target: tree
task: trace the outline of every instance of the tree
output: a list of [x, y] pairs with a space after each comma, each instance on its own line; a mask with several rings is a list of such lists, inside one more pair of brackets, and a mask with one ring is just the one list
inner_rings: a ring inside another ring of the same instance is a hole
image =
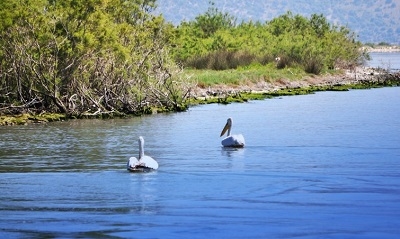
[[[177, 74], [180, 70], [170, 58], [169, 49], [172, 27], [164, 22], [163, 17], [151, 14], [155, 7], [155, 0], [118, 1], [98, 0], [81, 1], [71, 0], [58, 1], [54, 0], [31, 1], [27, 0], [13, 10], [11, 16], [12, 24], [2, 24], [5, 30], [0, 35], [0, 80], [0, 93], [8, 96], [1, 100], [8, 103], [8, 109], [16, 101], [27, 107], [34, 106], [74, 115], [86, 114], [123, 113], [138, 113], [147, 111], [151, 107], [178, 109], [184, 108], [185, 93], [188, 89], [187, 83]], [[12, 0], [5, 0], [4, 5], [11, 6]]]
[[340, 66], [353, 65], [366, 55], [358, 51], [361, 45], [349, 28], [331, 25], [323, 15], [314, 14], [309, 18], [288, 12], [265, 23], [242, 22], [240, 25], [232, 24], [234, 18], [227, 14], [225, 15], [211, 6], [206, 13], [199, 15], [194, 21], [181, 23], [177, 29], [176, 46], [173, 50], [173, 57], [187, 66], [198, 68], [223, 69], [251, 64], [256, 61], [262, 64], [273, 61], [278, 56], [281, 60], [277, 66], [281, 68], [293, 65], [301, 66], [309, 73], [319, 74], [323, 68], [334, 68]]
[[323, 15], [324, 14], [317, 15], [319, 14], [312, 14], [310, 20], [309, 19], [311, 27], [317, 36], [318, 37], [320, 38], [330, 31], [331, 27], [327, 20]]
[[229, 29], [235, 26], [236, 19], [228, 13], [224, 13], [215, 8], [213, 2], [209, 2], [210, 6], [207, 11], [202, 15], [200, 15], [196, 17], [194, 22], [193, 23], [194, 27], [200, 29], [202, 33], [202, 37], [206, 38], [212, 35], [218, 31], [218, 30]]

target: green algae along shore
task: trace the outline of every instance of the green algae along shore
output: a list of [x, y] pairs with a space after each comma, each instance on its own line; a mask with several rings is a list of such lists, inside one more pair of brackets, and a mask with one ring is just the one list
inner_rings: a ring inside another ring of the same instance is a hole
[[[291, 80], [283, 78], [276, 80], [263, 80], [256, 82], [249, 82], [235, 85], [217, 84], [207, 87], [196, 85], [192, 88], [191, 93], [187, 103], [189, 108], [194, 105], [215, 103], [228, 104], [234, 102], [245, 102], [251, 100], [257, 100], [274, 97], [283, 96], [309, 94], [319, 91], [347, 91], [351, 89], [367, 89], [381, 87], [385, 87], [400, 86], [400, 72], [389, 72], [379, 69], [360, 67], [334, 74], [314, 75], [306, 76], [299, 80]], [[67, 115], [63, 114], [45, 112], [35, 115], [29, 114], [7, 115], [0, 115], [0, 126], [11, 125], [22, 125], [32, 123], [43, 123], [55, 121], [61, 121], [70, 119]], [[81, 117], [85, 119], [91, 117]], [[153, 113], [158, 111], [154, 109]]]
[[196, 87], [193, 92], [192, 104], [221, 103], [242, 102], [253, 100], [262, 99], [280, 96], [310, 94], [319, 91], [347, 91], [353, 89], [368, 89], [382, 87], [400, 86], [400, 72], [388, 72], [384, 70], [362, 67], [358, 67], [354, 69], [335, 74], [315, 75], [307, 76], [299, 80], [293, 80], [281, 79], [273, 81], [262, 81], [258, 82], [232, 86], [233, 85], [216, 85], [207, 88], [203, 87]]

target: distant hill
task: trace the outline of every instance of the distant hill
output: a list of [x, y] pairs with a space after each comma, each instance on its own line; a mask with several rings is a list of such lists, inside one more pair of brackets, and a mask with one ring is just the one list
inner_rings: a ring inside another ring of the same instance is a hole
[[[339, 1], [335, 0], [214, 0], [215, 5], [219, 10], [229, 13], [237, 18], [238, 22], [251, 20], [265, 22], [285, 13], [288, 11], [308, 17], [314, 13], [319, 14], [323, 14], [331, 23], [349, 27], [350, 29], [358, 34], [358, 39], [364, 43], [378, 43], [383, 42], [400, 45], [400, 0], [343, 0]], [[209, 0], [157, 0], [158, 12], [162, 13], [166, 20], [171, 22], [177, 25], [184, 20], [188, 21], [193, 19], [197, 16], [206, 12], [209, 6]]]

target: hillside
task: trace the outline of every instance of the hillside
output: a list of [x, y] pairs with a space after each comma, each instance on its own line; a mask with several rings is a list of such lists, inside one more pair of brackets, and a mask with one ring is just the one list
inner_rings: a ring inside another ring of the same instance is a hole
[[[215, 7], [236, 17], [238, 21], [268, 21], [288, 11], [309, 17], [312, 13], [323, 14], [331, 23], [346, 26], [358, 34], [359, 40], [365, 43], [374, 43], [385, 42], [400, 45], [400, 0], [344, 0], [340, 1], [330, 0], [239, 0], [214, 0]], [[166, 20], [178, 25], [183, 20], [187, 21], [192, 20], [198, 15], [206, 12], [209, 5], [209, 0], [158, 0], [158, 11], [162, 13]]]

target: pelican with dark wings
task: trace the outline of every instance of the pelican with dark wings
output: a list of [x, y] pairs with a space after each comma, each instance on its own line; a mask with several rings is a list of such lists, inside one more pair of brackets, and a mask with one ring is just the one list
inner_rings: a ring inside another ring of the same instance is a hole
[[227, 137], [222, 140], [221, 143], [224, 147], [232, 147], [241, 148], [245, 146], [245, 142], [244, 138], [242, 134], [231, 135], [232, 119], [233, 118], [228, 118], [226, 123], [221, 133], [220, 137], [222, 137], [227, 131]]

